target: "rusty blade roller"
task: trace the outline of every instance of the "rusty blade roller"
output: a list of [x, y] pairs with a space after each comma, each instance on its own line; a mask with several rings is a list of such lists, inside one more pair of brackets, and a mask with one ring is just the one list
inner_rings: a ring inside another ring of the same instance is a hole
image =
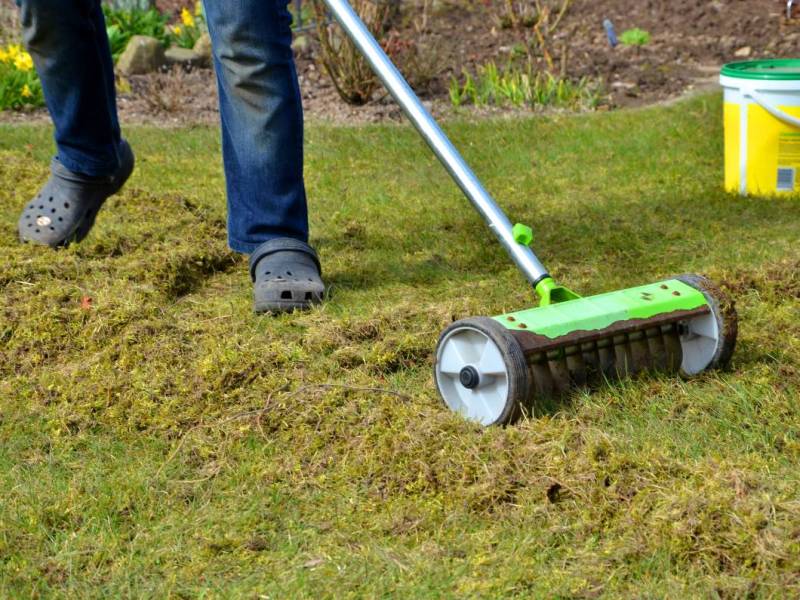
[[632, 369], [633, 373], [638, 373], [648, 369], [650, 366], [650, 356], [646, 338], [645, 330], [639, 330], [628, 334], [628, 339], [630, 346], [630, 350], [632, 358]]
[[547, 353], [548, 357], [553, 357], [567, 348], [592, 341], [597, 343], [599, 347], [603, 347], [618, 336], [620, 340], [628, 334], [644, 331], [658, 326], [663, 333], [676, 331], [675, 324], [708, 314], [710, 310], [706, 305], [695, 309], [678, 311], [646, 319], [621, 321], [602, 329], [589, 331], [583, 330], [574, 331], [561, 337], [550, 338], [524, 330], [511, 330], [512, 334], [518, 342], [526, 357], [531, 355], [531, 360], [537, 360], [540, 353]]
[[648, 349], [653, 363], [658, 364], [665, 365], [669, 364], [666, 350], [661, 330], [659, 327], [652, 327], [645, 332], [647, 341]]
[[681, 362], [681, 348], [679, 335], [680, 323], [708, 313], [706, 306], [694, 310], [659, 316], [653, 319], [615, 324], [603, 330], [574, 332], [556, 339], [544, 339], [528, 331], [511, 331], [523, 350], [526, 361], [529, 365], [533, 386], [532, 392], [539, 397], [565, 393], [573, 388], [593, 384], [607, 380], [631, 376], [644, 371], [678, 372]]

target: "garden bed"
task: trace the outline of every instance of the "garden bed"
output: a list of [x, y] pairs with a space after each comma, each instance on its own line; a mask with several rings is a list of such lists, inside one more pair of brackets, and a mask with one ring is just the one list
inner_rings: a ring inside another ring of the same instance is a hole
[[[570, 81], [585, 78], [599, 82], [598, 100], [601, 108], [613, 108], [656, 103], [712, 83], [721, 63], [744, 58], [796, 55], [800, 38], [800, 19], [788, 23], [783, 17], [783, 2], [770, 0], [728, 1], [687, 0], [629, 3], [616, 0], [574, 0], [548, 46], [554, 63]], [[503, 66], [518, 47], [518, 33], [501, 25], [503, 3], [499, 0], [471, 1], [435, 0], [424, 25], [420, 28], [418, 0], [404, 3], [405, 9], [389, 36], [403, 44], [420, 44], [421, 52], [440, 67], [421, 93], [438, 116], [453, 112], [448, 93], [452, 80], [491, 62]], [[132, 77], [119, 98], [123, 119], [129, 122], [214, 122], [217, 118], [213, 72], [201, 69], [189, 74], [174, 72]], [[298, 55], [298, 69], [307, 117], [348, 123], [400, 119], [399, 110], [380, 92], [365, 106], [355, 107], [342, 102], [317, 61], [317, 44], [308, 32], [309, 48]], [[640, 28], [652, 34], [649, 43], [642, 46], [610, 46], [602, 25], [603, 19], [611, 19], [619, 33], [631, 28]], [[459, 109], [461, 114], [519, 112], [518, 108], [490, 107]], [[45, 117], [41, 111], [21, 116], [1, 115], [2, 120], [36, 119]], [[175, 11], [186, 2], [162, 2], [162, 8]], [[544, 67], [544, 57], [537, 57], [538, 67]]]

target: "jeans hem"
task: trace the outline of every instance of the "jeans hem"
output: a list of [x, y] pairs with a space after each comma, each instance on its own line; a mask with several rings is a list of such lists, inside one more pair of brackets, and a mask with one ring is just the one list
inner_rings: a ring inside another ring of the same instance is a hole
[[71, 172], [91, 177], [110, 177], [115, 175], [120, 167], [118, 162], [113, 165], [106, 166], [101, 163], [88, 164], [85, 162], [74, 161], [58, 153], [57, 159], [63, 166]]
[[245, 242], [229, 238], [228, 242], [229, 248], [235, 252], [250, 255], [264, 243], [273, 239], [286, 238], [296, 239], [308, 244], [308, 240], [303, 238], [303, 237], [284, 234], [274, 234], [276, 235], [267, 236], [259, 242]]

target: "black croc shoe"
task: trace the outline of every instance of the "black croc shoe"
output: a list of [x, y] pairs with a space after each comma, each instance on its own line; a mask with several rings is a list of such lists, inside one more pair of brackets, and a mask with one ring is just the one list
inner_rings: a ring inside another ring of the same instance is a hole
[[54, 157], [51, 166], [51, 176], [39, 193], [25, 206], [18, 222], [19, 237], [21, 241], [50, 246], [54, 248], [68, 245], [72, 242], [79, 242], [86, 237], [94, 224], [96, 216], [106, 199], [119, 191], [132, 173], [135, 161], [132, 150], [126, 140], [120, 142], [120, 167], [115, 175], [109, 177], [95, 178], [71, 172]]
[[306, 309], [323, 300], [325, 289], [321, 276], [321, 270], [319, 260], [314, 249], [304, 242], [290, 238], [277, 238], [260, 245], [250, 257], [250, 272], [254, 285], [254, 308], [257, 313], [271, 312], [275, 313]]

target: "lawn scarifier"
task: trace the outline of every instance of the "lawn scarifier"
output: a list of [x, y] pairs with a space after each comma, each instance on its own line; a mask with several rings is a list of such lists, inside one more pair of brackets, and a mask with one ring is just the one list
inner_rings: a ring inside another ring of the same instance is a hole
[[651, 284], [584, 298], [555, 282], [530, 247], [533, 239], [531, 227], [516, 223], [513, 227], [346, 0], [325, 0], [329, 9], [432, 150], [492, 230], [541, 298], [539, 307], [490, 318], [481, 317], [458, 320], [443, 331], [437, 345], [434, 372], [437, 388], [447, 407], [484, 425], [508, 424], [523, 413], [534, 414], [537, 399], [563, 394], [572, 388], [654, 369], [689, 376], [726, 365], [734, 350], [737, 333], [737, 317], [733, 302], [708, 279], [698, 275], [684, 275]]

